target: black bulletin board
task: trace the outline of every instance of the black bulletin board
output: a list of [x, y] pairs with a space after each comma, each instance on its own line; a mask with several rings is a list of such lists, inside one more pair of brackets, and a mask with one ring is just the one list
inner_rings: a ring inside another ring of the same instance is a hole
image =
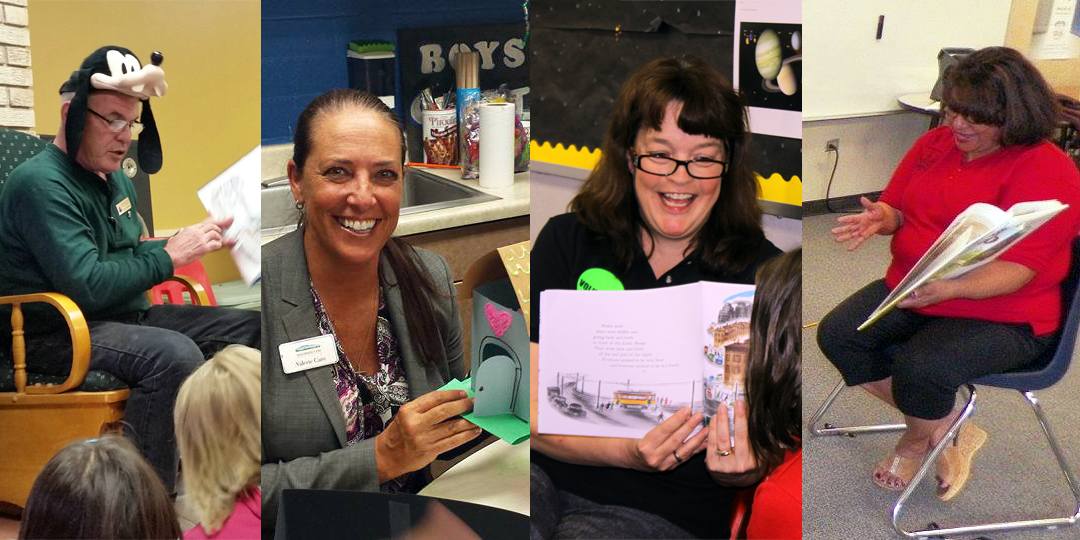
[[[596, 150], [600, 147], [614, 100], [624, 81], [641, 65], [660, 57], [689, 54], [703, 58], [731, 80], [733, 68], [735, 1], [679, 1], [673, 2], [598, 0], [533, 0], [531, 4], [531, 35], [528, 47], [532, 76], [532, 137], [535, 143]], [[778, 173], [785, 179], [801, 175], [801, 139], [754, 134], [754, 170], [766, 178]]]
[[533, 0], [531, 13], [530, 62], [533, 74], [532, 135], [535, 141], [596, 149], [600, 146], [613, 102], [623, 82], [640, 66], [654, 59], [675, 54], [694, 54], [707, 60], [729, 78], [732, 71], [734, 2], [656, 2]]

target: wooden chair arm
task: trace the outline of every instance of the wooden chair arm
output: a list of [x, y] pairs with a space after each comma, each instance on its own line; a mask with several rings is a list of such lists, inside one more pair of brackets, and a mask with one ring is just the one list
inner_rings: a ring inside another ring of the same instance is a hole
[[[12, 304], [11, 320], [13, 341], [12, 348], [14, 361], [16, 392], [30, 394], [57, 394], [77, 388], [83, 381], [88, 370], [90, 358], [90, 343], [87, 323], [80, 309], [70, 298], [58, 293], [35, 293], [31, 294], [0, 297], [0, 304]], [[21, 303], [43, 302], [54, 306], [64, 318], [68, 326], [72, 342], [73, 353], [70, 374], [62, 385], [36, 385], [27, 387], [25, 338], [24, 337], [24, 321]]]
[[209, 306], [210, 304], [209, 298], [202, 284], [190, 277], [182, 275], [175, 275], [168, 279], [181, 283], [185, 287], [191, 296], [194, 305]]

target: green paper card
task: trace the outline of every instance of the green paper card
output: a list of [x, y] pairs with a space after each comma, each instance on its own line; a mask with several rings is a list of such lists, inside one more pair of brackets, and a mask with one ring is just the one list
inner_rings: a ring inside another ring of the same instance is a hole
[[[529, 438], [530, 432], [528, 423], [509, 413], [491, 416], [477, 417], [470, 412], [462, 415], [463, 418], [512, 445], [517, 444]], [[464, 382], [453, 379], [438, 390], [464, 390], [472, 398], [471, 378], [467, 378]]]

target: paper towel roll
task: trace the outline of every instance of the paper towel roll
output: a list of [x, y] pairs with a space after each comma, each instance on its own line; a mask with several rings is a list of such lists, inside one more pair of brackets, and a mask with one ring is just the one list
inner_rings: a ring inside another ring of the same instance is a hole
[[498, 188], [507, 187], [513, 184], [514, 150], [514, 112], [515, 108], [513, 103], [483, 103], [480, 107], [480, 158], [479, 162], [480, 186], [488, 188]]

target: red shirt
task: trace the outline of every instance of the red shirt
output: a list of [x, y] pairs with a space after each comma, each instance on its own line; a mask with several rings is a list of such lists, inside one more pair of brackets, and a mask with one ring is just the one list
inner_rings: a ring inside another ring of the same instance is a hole
[[785, 461], [779, 466], [756, 488], [747, 531], [747, 539], [797, 540], [802, 538], [802, 467], [802, 455], [800, 450], [795, 453], [788, 452]]
[[892, 261], [885, 278], [886, 285], [893, 289], [958, 214], [975, 202], [990, 203], [1004, 210], [1019, 202], [1055, 199], [1070, 207], [1001, 255], [998, 260], [1018, 263], [1034, 271], [1035, 277], [1015, 293], [979, 300], [954, 299], [915, 310], [924, 315], [975, 319], [1007, 323], [1029, 323], [1037, 336], [1050, 334], [1059, 327], [1062, 307], [1060, 284], [1067, 273], [1071, 257], [1070, 243], [1080, 230], [1080, 171], [1062, 151], [1047, 141], [1028, 146], [1007, 146], [969, 162], [956, 147], [951, 128], [943, 126], [922, 135], [902, 161], [879, 200], [903, 212], [904, 222], [891, 241]]

